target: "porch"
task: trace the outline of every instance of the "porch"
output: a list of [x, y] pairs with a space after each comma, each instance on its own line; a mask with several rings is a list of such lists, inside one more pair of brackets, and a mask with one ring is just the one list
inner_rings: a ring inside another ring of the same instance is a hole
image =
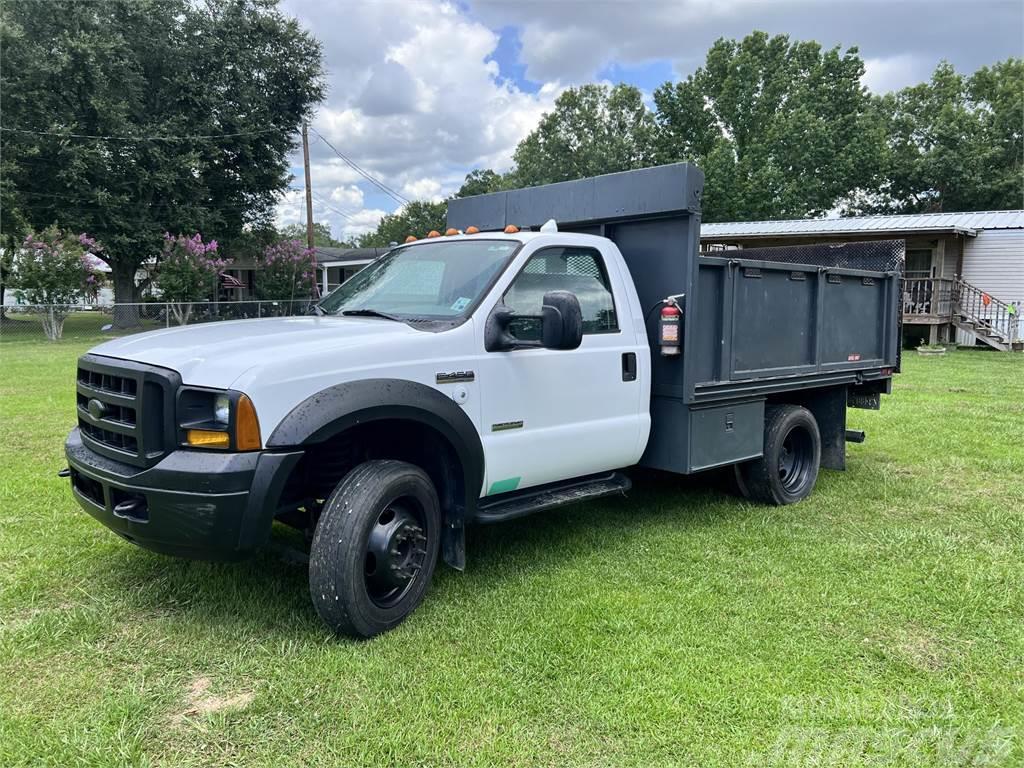
[[999, 300], [959, 277], [906, 277], [903, 282], [903, 301], [902, 312], [904, 326], [928, 326], [928, 342], [952, 341], [953, 328], [964, 331], [972, 338], [1001, 351], [1014, 351], [1022, 341], [1018, 306]]

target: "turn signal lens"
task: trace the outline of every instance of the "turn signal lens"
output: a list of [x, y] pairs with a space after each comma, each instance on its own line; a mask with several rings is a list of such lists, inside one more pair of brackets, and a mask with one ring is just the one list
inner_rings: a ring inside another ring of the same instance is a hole
[[262, 447], [259, 423], [254, 406], [250, 399], [244, 393], [238, 400], [235, 431], [236, 447], [238, 451], [258, 450]]
[[414, 235], [409, 235], [405, 240], [404, 242], [407, 243], [415, 242], [417, 239]]
[[226, 432], [207, 430], [191, 429], [186, 432], [186, 441], [188, 445], [207, 448], [228, 448], [230, 444], [229, 434]]
[[447, 228], [445, 235], [448, 236], [458, 235], [458, 230], [454, 228], [449, 228], [448, 230]]
[[519, 228], [514, 225], [510, 225], [505, 226], [504, 233], [509, 234], [514, 234], [519, 232]]
[[429, 238], [433, 238], [440, 237], [440, 233], [436, 230], [432, 230], [428, 233], [427, 237]]
[[476, 234], [480, 232], [479, 228], [475, 226], [470, 226], [465, 229], [465, 234]]

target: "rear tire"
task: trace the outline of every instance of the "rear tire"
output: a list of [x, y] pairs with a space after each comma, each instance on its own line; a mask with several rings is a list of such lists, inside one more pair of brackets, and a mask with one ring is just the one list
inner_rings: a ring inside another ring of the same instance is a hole
[[821, 448], [820, 432], [814, 416], [805, 408], [792, 404], [766, 407], [764, 443], [762, 457], [735, 466], [736, 485], [744, 498], [775, 505], [783, 505], [795, 503], [807, 497], [814, 488], [820, 464]]
[[320, 617], [334, 632], [367, 639], [397, 626], [420, 604], [430, 582], [436, 563], [440, 538], [440, 511], [436, 492], [426, 472], [412, 464], [391, 460], [367, 461], [349, 472], [327, 499], [316, 528], [310, 552], [309, 579], [311, 598]]

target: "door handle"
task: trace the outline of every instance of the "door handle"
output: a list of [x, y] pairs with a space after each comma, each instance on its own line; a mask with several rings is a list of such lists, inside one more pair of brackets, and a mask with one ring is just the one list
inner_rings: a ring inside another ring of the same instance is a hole
[[622, 354], [622, 380], [625, 382], [635, 381], [637, 377], [637, 362], [636, 353], [629, 352]]

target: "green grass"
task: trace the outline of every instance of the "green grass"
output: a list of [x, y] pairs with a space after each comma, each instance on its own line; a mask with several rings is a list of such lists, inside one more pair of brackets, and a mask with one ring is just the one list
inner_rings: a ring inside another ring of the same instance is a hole
[[78, 509], [56, 471], [62, 467], [62, 440], [73, 421], [74, 360], [87, 346], [81, 342], [5, 346], [0, 357], [0, 764], [209, 766], [510, 765], [753, 765], [1021, 765], [1024, 752], [1024, 357], [963, 351], [927, 359], [911, 354], [880, 412], [850, 411], [850, 426], [867, 430], [868, 442], [850, 446], [848, 472], [824, 472], [812, 499], [784, 509], [750, 505], [701, 482], [638, 473], [629, 500], [587, 504], [469, 533], [467, 572], [440, 570], [424, 605], [399, 629], [368, 643], [327, 636], [307, 599], [305, 570], [271, 550], [244, 564], [218, 565], [165, 559], [125, 544]]

